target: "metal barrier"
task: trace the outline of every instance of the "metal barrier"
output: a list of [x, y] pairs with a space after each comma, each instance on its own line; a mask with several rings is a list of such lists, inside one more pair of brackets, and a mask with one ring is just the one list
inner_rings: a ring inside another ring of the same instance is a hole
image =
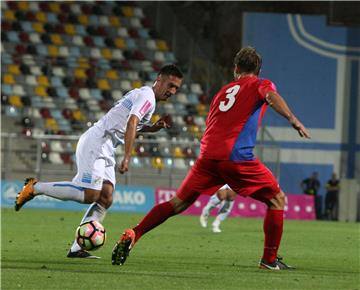
[[[21, 179], [27, 176], [35, 176], [42, 180], [65, 179], [71, 179], [76, 173], [76, 168], [74, 156], [76, 146], [79, 136], [48, 135], [37, 135], [29, 137], [23, 135], [11, 133], [1, 133], [1, 165], [2, 179]], [[118, 174], [117, 178], [122, 184], [127, 185], [163, 186], [174, 187], [179, 186], [197, 157], [199, 150], [200, 142], [190, 142], [166, 140], [136, 140], [135, 147], [140, 144], [151, 149], [158, 147], [159, 151], [154, 153], [149, 150], [145, 150], [143, 154], [133, 156], [129, 172], [123, 175]], [[258, 146], [256, 146], [255, 153], [270, 169], [279, 181], [280, 173], [280, 148], [276, 143], [263, 145], [264, 141], [271, 140], [271, 135], [269, 135], [265, 128], [261, 128], [261, 139]], [[173, 154], [176, 147], [183, 149], [190, 148], [192, 152], [197, 153], [192, 156], [176, 157]], [[60, 158], [60, 154], [70, 154], [72, 157], [72, 161], [64, 164]], [[118, 146], [116, 153], [117, 160], [121, 160], [122, 150], [122, 146]], [[55, 154], [56, 158], [52, 159], [50, 154]]]

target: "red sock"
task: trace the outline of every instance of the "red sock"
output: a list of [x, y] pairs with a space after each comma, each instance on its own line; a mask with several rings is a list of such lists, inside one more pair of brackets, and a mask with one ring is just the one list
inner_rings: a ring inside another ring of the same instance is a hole
[[169, 202], [165, 202], [160, 204], [159, 204], [152, 208], [152, 209], [143, 219], [137, 226], [133, 228], [134, 231], [136, 235], [135, 241], [137, 241], [142, 235], [151, 230], [162, 223], [175, 214], [173, 206]]
[[268, 209], [265, 218], [263, 227], [265, 236], [264, 247], [264, 251], [262, 259], [269, 263], [273, 263], [277, 257], [277, 254], [281, 239], [283, 230], [283, 224], [284, 216], [283, 218], [284, 211], [282, 210]]

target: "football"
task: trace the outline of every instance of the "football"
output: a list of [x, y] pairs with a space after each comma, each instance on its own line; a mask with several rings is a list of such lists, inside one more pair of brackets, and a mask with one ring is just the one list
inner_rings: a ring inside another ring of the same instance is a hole
[[96, 221], [90, 221], [82, 224], [77, 228], [76, 233], [76, 240], [79, 245], [82, 249], [90, 251], [92, 250], [96, 250], [102, 246], [103, 246], [106, 240], [106, 233], [105, 229], [102, 224]]

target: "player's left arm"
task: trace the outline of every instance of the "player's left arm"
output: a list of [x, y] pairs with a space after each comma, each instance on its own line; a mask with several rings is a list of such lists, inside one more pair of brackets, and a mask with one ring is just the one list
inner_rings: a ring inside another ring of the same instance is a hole
[[171, 127], [170, 119], [168, 115], [162, 117], [153, 124], [150, 126], [145, 124], [139, 132], [156, 132], [164, 128], [167, 129]]
[[137, 115], [131, 114], [128, 120], [125, 133], [124, 140], [124, 155], [122, 160], [118, 167], [119, 173], [123, 174], [128, 171], [131, 157], [131, 153], [135, 139], [137, 131], [136, 131], [138, 124], [140, 120]]
[[285, 100], [276, 92], [271, 90], [266, 93], [265, 98], [266, 102], [279, 114], [286, 118], [295, 130], [297, 130], [299, 134], [301, 137], [310, 138], [310, 135], [308, 131], [305, 127], [296, 117], [291, 111]]

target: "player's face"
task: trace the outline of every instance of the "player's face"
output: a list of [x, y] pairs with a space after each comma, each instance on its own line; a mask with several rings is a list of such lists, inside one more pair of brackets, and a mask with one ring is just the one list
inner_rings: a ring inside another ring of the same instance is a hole
[[165, 101], [170, 97], [176, 93], [180, 87], [182, 83], [182, 79], [172, 75], [166, 76], [165, 74], [164, 76], [160, 75], [157, 79], [155, 84], [154, 87], [154, 91], [156, 99]]

